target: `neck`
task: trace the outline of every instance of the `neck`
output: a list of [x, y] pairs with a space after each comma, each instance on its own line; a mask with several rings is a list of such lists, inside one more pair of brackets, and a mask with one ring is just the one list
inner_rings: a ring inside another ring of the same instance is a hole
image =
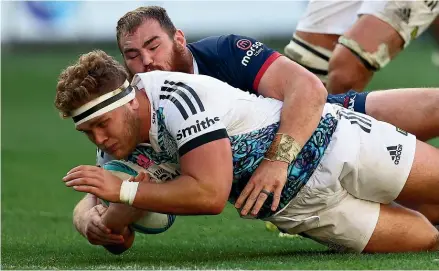
[[194, 74], [194, 73], [193, 56], [190, 50], [186, 47], [185, 49], [185, 53], [186, 57], [185, 61], [188, 63], [189, 71], [190, 74]]

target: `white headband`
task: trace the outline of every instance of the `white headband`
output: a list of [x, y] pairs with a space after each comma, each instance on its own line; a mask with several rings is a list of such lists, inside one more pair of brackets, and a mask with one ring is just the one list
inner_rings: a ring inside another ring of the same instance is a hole
[[72, 118], [76, 126], [77, 126], [91, 119], [106, 113], [119, 107], [129, 102], [135, 98], [135, 91], [133, 87], [131, 87], [128, 81], [125, 81], [124, 84], [117, 89], [98, 97], [76, 109], [72, 111]]

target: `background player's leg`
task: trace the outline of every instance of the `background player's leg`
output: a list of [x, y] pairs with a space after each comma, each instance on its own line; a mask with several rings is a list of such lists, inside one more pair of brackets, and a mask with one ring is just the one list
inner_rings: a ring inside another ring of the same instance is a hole
[[[373, 72], [366, 68], [362, 61], [347, 48], [338, 44], [335, 49], [329, 63], [329, 71], [327, 88], [330, 93], [334, 94], [343, 93], [353, 89], [359, 91], [363, 90], [372, 78]], [[363, 15], [358, 20], [343, 36], [356, 41], [366, 52], [372, 53], [377, 51], [379, 45], [384, 43], [388, 46], [390, 58], [392, 58], [403, 49], [404, 41], [397, 31], [390, 25], [374, 16], [370, 15]]]
[[284, 49], [284, 54], [290, 59], [301, 65], [313, 73], [326, 85], [327, 80], [329, 60], [339, 35], [322, 34], [318, 33], [312, 33], [297, 31], [293, 36], [289, 44]]
[[381, 91], [377, 91], [369, 93], [366, 100], [366, 113], [374, 118], [394, 125], [414, 135], [420, 140], [425, 141], [439, 136], [439, 88], [423, 89], [403, 89]]

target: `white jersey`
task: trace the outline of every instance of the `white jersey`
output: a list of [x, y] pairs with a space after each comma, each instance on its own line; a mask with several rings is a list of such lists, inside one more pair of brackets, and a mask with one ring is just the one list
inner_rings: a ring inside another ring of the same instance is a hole
[[[136, 75], [132, 84], [146, 92], [151, 103], [152, 115], [150, 134], [150, 142], [156, 151], [166, 151], [171, 157], [177, 154], [181, 156], [193, 149], [207, 142], [224, 137], [246, 134], [279, 122], [282, 102], [274, 99], [268, 99], [244, 92], [225, 83], [207, 76], [199, 75], [195, 76], [181, 73], [167, 72], [153, 72]], [[160, 150], [160, 140], [169, 140], [166, 145], [167, 150]], [[174, 144], [174, 148], [169, 148]]]
[[[223, 138], [230, 138], [233, 157], [234, 173], [234, 179], [229, 200], [233, 203], [239, 195], [254, 171], [262, 160], [272, 141], [279, 127], [280, 115], [283, 103], [277, 100], [262, 97], [242, 91], [214, 78], [202, 75], [193, 75], [182, 73], [156, 71], [147, 73], [138, 74], [134, 77], [132, 85], [145, 92], [151, 104], [151, 112], [150, 145], [140, 145], [127, 159], [133, 162], [138, 162], [140, 156], [146, 157], [174, 172], [179, 172], [179, 158], [188, 152], [204, 144]], [[287, 182], [282, 192], [280, 208], [285, 207], [306, 182], [316, 168], [328, 145], [337, 125], [337, 120], [334, 115], [326, 112], [333, 110], [332, 106], [328, 104], [325, 108], [321, 122], [313, 137], [307, 142], [294, 163], [289, 166], [289, 174]], [[270, 216], [272, 212], [269, 204], [263, 206], [260, 217]]]
[[299, 22], [296, 30], [305, 32], [329, 34], [343, 35], [357, 20], [359, 15], [367, 14], [372, 15], [389, 24], [398, 32], [405, 41], [405, 45], [408, 45], [410, 41], [416, 38], [428, 28], [428, 27], [439, 14], [439, 7], [438, 0], [412, 0], [404, 1], [398, 0], [376, 1], [363, 0], [345, 1], [329, 1], [311, 0], [308, 5], [307, 10]]
[[[208, 76], [171, 72], [155, 71], [135, 75], [132, 83], [137, 89], [146, 93], [151, 105], [151, 113], [150, 144], [139, 144], [136, 149], [127, 159], [144, 167], [150, 165], [152, 161], [173, 174], [178, 175], [180, 171], [179, 160], [181, 156], [202, 145], [225, 137], [230, 139], [233, 157], [234, 173], [234, 178], [229, 201], [234, 202], [261, 161], [275, 136], [279, 126], [281, 108], [283, 103], [277, 100], [254, 95], [235, 88], [223, 82]], [[314, 135], [304, 147], [294, 163], [289, 166], [289, 174], [287, 182], [282, 193], [280, 208], [285, 207], [306, 182], [316, 168], [328, 145], [337, 125], [337, 121], [333, 114], [327, 114], [328, 109], [334, 111], [332, 106], [328, 104], [325, 108], [320, 124]], [[269, 204], [263, 206], [260, 217], [272, 215]]]

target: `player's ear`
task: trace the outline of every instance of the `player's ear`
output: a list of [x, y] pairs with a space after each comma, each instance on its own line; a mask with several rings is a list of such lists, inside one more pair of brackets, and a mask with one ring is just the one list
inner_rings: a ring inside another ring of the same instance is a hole
[[128, 103], [128, 104], [132, 111], [133, 109], [134, 111], [138, 109], [139, 107], [139, 103], [137, 97], [135, 97], [135, 98]]
[[181, 45], [185, 47], [186, 45], [186, 41], [183, 31], [178, 29], [175, 34], [174, 36], [174, 40]]

